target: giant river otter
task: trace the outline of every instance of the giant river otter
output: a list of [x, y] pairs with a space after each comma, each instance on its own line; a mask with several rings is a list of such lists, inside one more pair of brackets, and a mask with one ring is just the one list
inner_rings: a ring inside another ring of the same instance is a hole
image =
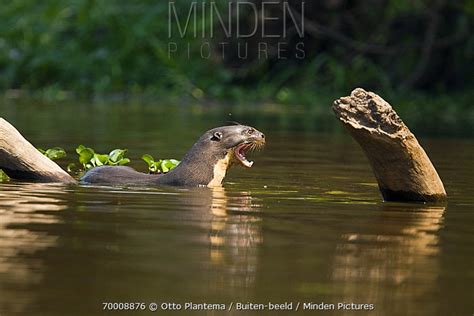
[[138, 172], [130, 167], [118, 166], [103, 166], [95, 168], [89, 171], [81, 178], [81, 182], [85, 183], [108, 184], [132, 184], [186, 186], [220, 186], [226, 174], [227, 169], [234, 163], [239, 163], [245, 167], [250, 168], [253, 162], [247, 160], [245, 156], [246, 151], [260, 147], [265, 144], [265, 135], [252, 127], [241, 125], [234, 125], [215, 128], [204, 133], [196, 143], [190, 149], [176, 168], [165, 174], [152, 175]]

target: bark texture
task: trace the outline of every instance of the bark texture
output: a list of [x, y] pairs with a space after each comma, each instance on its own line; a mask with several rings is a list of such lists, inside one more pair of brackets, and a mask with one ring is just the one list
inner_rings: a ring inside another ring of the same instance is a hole
[[51, 160], [42, 154], [30, 143], [9, 123], [4, 119], [0, 117], [0, 168], [10, 177], [14, 179], [22, 179], [39, 181], [44, 182], [54, 182], [71, 183], [76, 182], [71, 176]]
[[390, 105], [376, 94], [357, 87], [349, 96], [340, 98], [334, 102], [333, 109], [337, 117], [347, 128], [352, 136], [360, 145], [366, 154], [372, 167], [384, 200], [389, 201], [403, 201], [434, 202], [446, 200], [447, 195], [442, 182], [438, 174], [426, 153], [415, 137]]

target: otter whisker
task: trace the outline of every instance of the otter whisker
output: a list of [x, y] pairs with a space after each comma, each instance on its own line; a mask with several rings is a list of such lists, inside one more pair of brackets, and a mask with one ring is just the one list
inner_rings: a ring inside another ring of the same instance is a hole
[[259, 150], [262, 148], [263, 148], [264, 145], [260, 143], [251, 143], [248, 147], [247, 151], [252, 152]]
[[254, 143], [252, 149], [253, 150], [259, 150], [263, 148], [264, 146], [264, 144], [260, 143]]

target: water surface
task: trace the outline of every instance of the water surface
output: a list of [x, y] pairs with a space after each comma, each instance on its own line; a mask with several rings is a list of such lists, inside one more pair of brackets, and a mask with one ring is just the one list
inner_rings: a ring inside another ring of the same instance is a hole
[[[102, 302], [186, 303], [264, 303], [366, 303], [375, 305], [373, 312], [358, 312], [361, 315], [471, 315], [474, 311], [474, 213], [473, 167], [474, 141], [469, 139], [421, 137], [421, 141], [437, 167], [450, 197], [448, 205], [382, 203], [369, 166], [359, 147], [341, 130], [320, 118], [312, 129], [297, 128], [297, 116], [278, 121], [269, 113], [257, 116], [241, 114], [231, 118], [253, 125], [266, 133], [268, 142], [265, 151], [251, 155], [256, 164], [249, 170], [234, 168], [226, 178], [224, 187], [219, 189], [134, 188], [30, 183], [17, 181], [0, 184], [0, 315], [102, 315]], [[228, 113], [202, 113], [176, 108], [169, 111], [151, 108], [109, 107], [95, 113], [90, 106], [76, 107], [75, 111], [39, 106], [34, 111], [8, 107], [3, 114], [36, 145], [42, 147], [63, 146], [71, 153], [69, 158], [60, 162], [63, 166], [74, 159], [73, 148], [83, 143], [102, 152], [118, 147], [127, 147], [136, 169], [145, 170], [145, 164], [138, 159], [145, 152], [161, 158], [179, 158], [205, 130], [222, 124], [229, 118]], [[234, 310], [230, 312], [207, 311], [200, 314], [260, 315], [275, 314], [267, 311], [251, 312]], [[355, 312], [318, 311], [323, 314], [351, 315]], [[316, 314], [300, 307], [299, 311], [286, 314]], [[307, 125], [310, 119], [303, 115], [298, 118]], [[161, 314], [189, 314], [185, 310]]]

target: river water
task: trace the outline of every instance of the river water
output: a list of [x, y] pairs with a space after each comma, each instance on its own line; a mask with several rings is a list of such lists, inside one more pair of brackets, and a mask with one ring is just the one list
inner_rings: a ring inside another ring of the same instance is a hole
[[[270, 111], [258, 114], [208, 111], [204, 108], [160, 108], [126, 105], [103, 106], [98, 109], [87, 105], [76, 105], [73, 110], [57, 106], [38, 105], [26, 108], [9, 105], [1, 113], [38, 147], [63, 146], [69, 153], [68, 158], [59, 162], [63, 166], [76, 159], [73, 148], [83, 143], [102, 152], [121, 147], [127, 147], [134, 167], [144, 172], [146, 165], [138, 159], [145, 152], [161, 158], [179, 158], [205, 130], [235, 119], [266, 132], [267, 145], [264, 151], [250, 154], [255, 163], [252, 169], [233, 168], [225, 179], [224, 187], [216, 189], [136, 188], [31, 183], [16, 181], [0, 183], [0, 315], [99, 315], [113, 313], [103, 309], [106, 303], [141, 303], [136, 314], [150, 314], [149, 304], [157, 303], [157, 313], [168, 315], [260, 315], [301, 314], [354, 315], [348, 308], [370, 308], [356, 315], [472, 315], [474, 311], [474, 237], [473, 139], [441, 138], [423, 134], [419, 138], [437, 168], [449, 194], [448, 205], [382, 203], [371, 169], [361, 150], [330, 115], [295, 114], [285, 118]], [[227, 311], [212, 310], [191, 312], [189, 302], [225, 307]], [[294, 309], [290, 311], [270, 311], [271, 303]], [[109, 305], [105, 308], [126, 308], [124, 304]], [[262, 307], [265, 310], [253, 311], [241, 309]]]

